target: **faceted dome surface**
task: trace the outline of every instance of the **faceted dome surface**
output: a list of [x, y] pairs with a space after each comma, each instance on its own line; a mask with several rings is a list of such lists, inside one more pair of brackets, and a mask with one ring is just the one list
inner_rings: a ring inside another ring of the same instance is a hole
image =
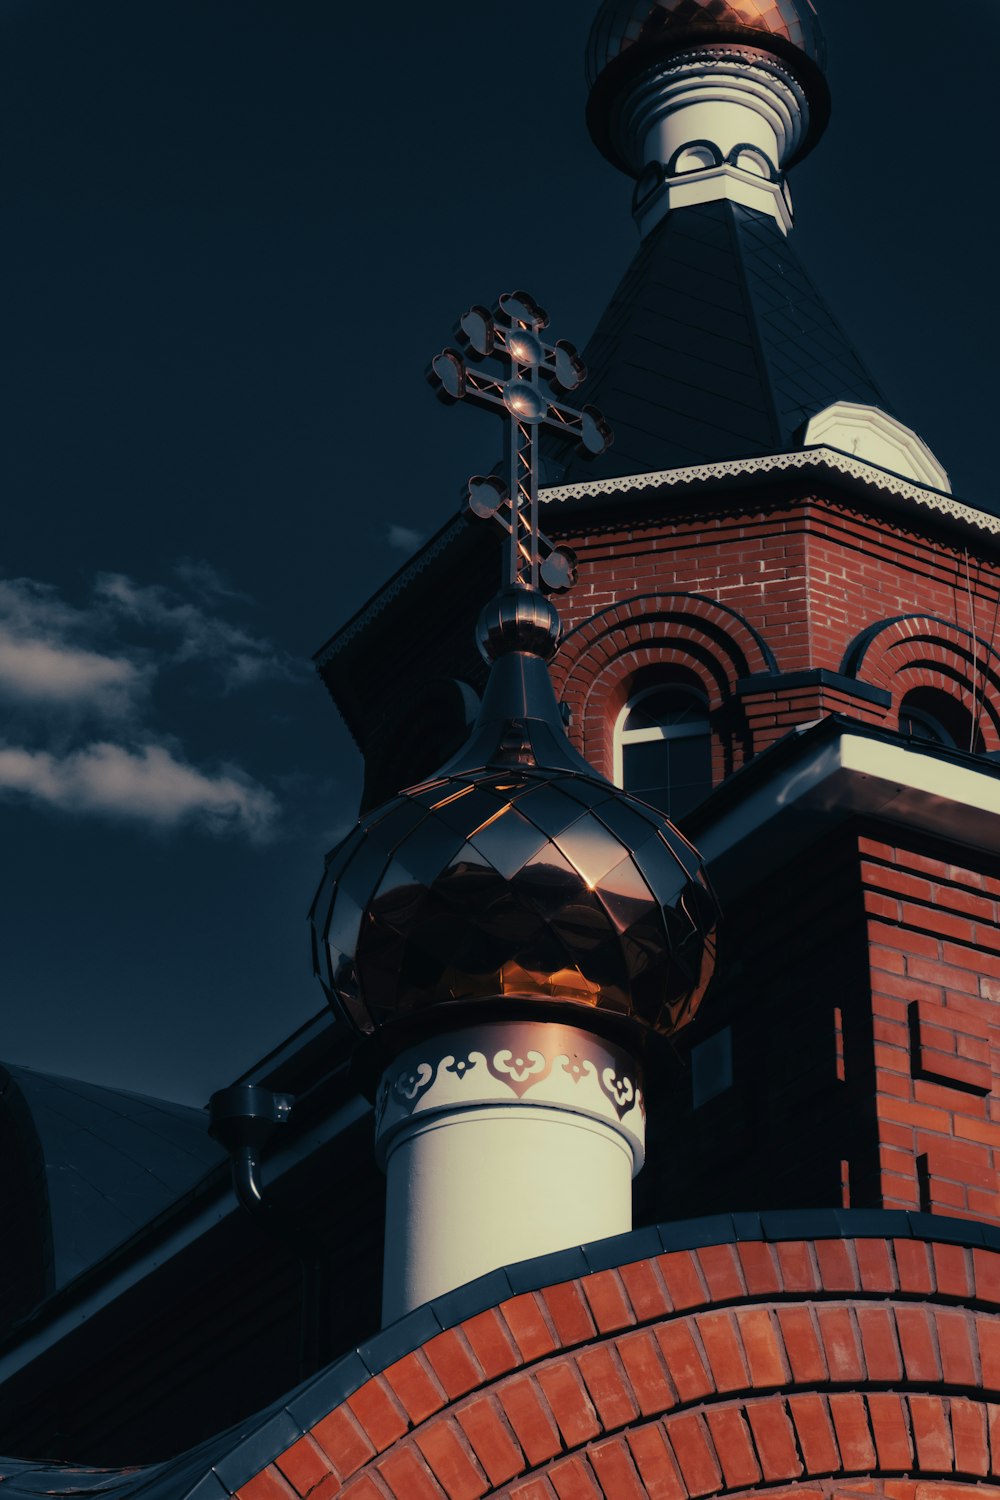
[[716, 35], [722, 40], [732, 40], [742, 33], [765, 34], [776, 39], [782, 48], [793, 47], [821, 68], [825, 60], [825, 44], [817, 15], [810, 0], [604, 0], [590, 32], [586, 59], [588, 83], [592, 86], [605, 69], [639, 43], [643, 52], [668, 44], [673, 34], [684, 45]]
[[717, 907], [696, 852], [655, 810], [595, 775], [521, 764], [447, 773], [403, 792], [360, 824], [331, 856], [311, 913], [315, 968], [330, 998], [360, 1033], [370, 1034], [389, 1023], [458, 1002], [482, 1002], [501, 1012], [505, 1001], [561, 1002], [670, 1034], [693, 1016], [714, 968]]

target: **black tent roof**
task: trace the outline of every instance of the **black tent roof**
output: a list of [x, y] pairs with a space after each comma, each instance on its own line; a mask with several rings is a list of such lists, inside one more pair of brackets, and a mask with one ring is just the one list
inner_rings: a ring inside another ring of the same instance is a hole
[[[602, 409], [616, 436], [613, 446], [598, 460], [554, 452], [546, 477], [549, 483], [569, 483], [784, 451], [799, 446], [799, 433], [809, 418], [839, 399], [891, 410], [885, 398], [805, 272], [788, 238], [769, 215], [726, 200], [674, 210], [643, 241], [583, 354], [590, 374], [578, 396]], [[563, 474], [555, 472], [560, 457], [566, 462]]]

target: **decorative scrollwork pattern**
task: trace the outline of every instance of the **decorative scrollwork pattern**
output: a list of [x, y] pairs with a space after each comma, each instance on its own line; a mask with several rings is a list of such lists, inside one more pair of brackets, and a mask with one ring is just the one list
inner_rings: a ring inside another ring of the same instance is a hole
[[[380, 1090], [377, 1123], [381, 1123], [390, 1095], [397, 1112], [411, 1115], [438, 1080], [447, 1074], [460, 1086], [471, 1073], [478, 1076], [468, 1086], [470, 1090], [481, 1088], [484, 1072], [520, 1100], [550, 1080], [555, 1073], [577, 1087], [596, 1082], [601, 1094], [609, 1101], [620, 1120], [634, 1109], [642, 1113], [644, 1107], [638, 1072], [628, 1055], [600, 1039], [563, 1027], [540, 1028], [503, 1025], [492, 1038], [487, 1027], [465, 1034], [466, 1045], [460, 1049], [441, 1038], [436, 1052], [430, 1040], [417, 1052], [400, 1059], [397, 1072], [388, 1072]], [[495, 1045], [502, 1038], [505, 1045]]]

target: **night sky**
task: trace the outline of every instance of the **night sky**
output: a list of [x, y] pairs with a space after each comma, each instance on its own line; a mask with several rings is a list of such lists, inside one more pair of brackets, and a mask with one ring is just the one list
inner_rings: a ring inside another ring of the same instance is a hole
[[[310, 664], [312, 654], [457, 507], [466, 476], [500, 456], [489, 418], [436, 404], [422, 374], [466, 305], [524, 285], [549, 308], [553, 334], [583, 344], [635, 249], [628, 182], [597, 155], [584, 129], [583, 49], [596, 0], [522, 0], [343, 6], [331, 0], [0, 0], [0, 187], [3, 279], [0, 594], [0, 937], [3, 965], [1, 1058], [41, 1069], [199, 1104], [323, 1006], [310, 973], [305, 917], [326, 851], [354, 819], [360, 762]], [[824, 0], [834, 114], [825, 140], [792, 177], [798, 251], [903, 420], [917, 430], [948, 469], [960, 499], [1000, 510], [993, 478], [997, 399], [995, 84], [1000, 26], [995, 0], [933, 6], [892, 0]]]

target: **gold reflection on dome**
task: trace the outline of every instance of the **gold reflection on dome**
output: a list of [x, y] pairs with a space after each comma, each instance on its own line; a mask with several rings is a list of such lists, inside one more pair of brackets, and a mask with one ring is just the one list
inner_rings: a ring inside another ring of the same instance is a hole
[[566, 967], [550, 972], [546, 972], [528, 969], [515, 962], [506, 962], [500, 970], [498, 993], [504, 994], [548, 997], [596, 1006], [601, 999], [601, 985], [588, 979], [579, 969]]
[[515, 779], [508, 769], [485, 768], [407, 789], [374, 813], [331, 855], [312, 912], [316, 967], [334, 1005], [363, 1036], [454, 1003], [500, 1007], [539, 1002], [596, 1011], [617, 1023], [671, 1034], [694, 1016], [714, 965], [718, 908], [697, 854], [656, 809], [589, 774], [530, 769]]

